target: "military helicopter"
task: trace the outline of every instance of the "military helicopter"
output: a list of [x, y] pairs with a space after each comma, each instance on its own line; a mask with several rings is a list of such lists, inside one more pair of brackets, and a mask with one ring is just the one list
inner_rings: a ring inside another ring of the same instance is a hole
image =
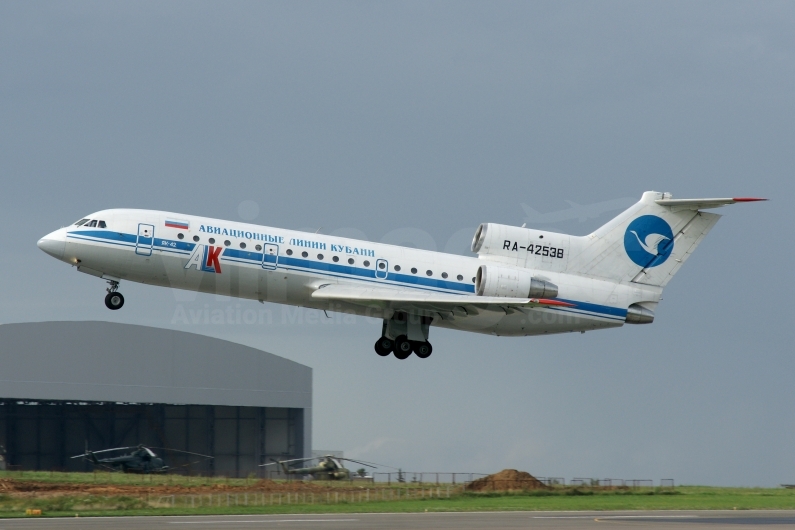
[[[165, 473], [176, 468], [168, 467], [164, 462], [162, 458], [157, 456], [152, 449], [161, 449], [168, 452], [175, 452], [187, 454], [209, 459], [214, 457], [191, 452], [171, 449], [157, 448], [150, 448], [143, 445], [124, 447], [92, 451], [87, 450], [82, 454], [70, 458], [84, 458], [90, 461], [96, 466], [103, 467], [113, 471], [120, 471], [126, 473], [138, 473], [142, 474], [157, 473]], [[118, 451], [125, 451], [134, 450], [127, 454], [99, 459], [96, 454]], [[193, 462], [185, 465], [189, 465], [197, 462]]]
[[[351, 471], [343, 466], [342, 461], [352, 462], [372, 468], [378, 467], [378, 464], [368, 463], [346, 458], [326, 455], [322, 457], [315, 457], [280, 461], [274, 460], [270, 463], [266, 464], [261, 464], [260, 467], [272, 465], [279, 465], [285, 474], [290, 475], [310, 475], [316, 480], [345, 480], [350, 479], [352, 475]], [[320, 461], [315, 466], [302, 468], [288, 468], [287, 464], [293, 462], [306, 462], [316, 459]]]

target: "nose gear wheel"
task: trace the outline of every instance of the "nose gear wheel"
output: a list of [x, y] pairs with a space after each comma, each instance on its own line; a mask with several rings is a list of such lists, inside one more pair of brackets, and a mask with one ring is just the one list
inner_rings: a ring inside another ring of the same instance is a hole
[[122, 294], [114, 291], [108, 293], [105, 298], [105, 304], [108, 309], [113, 310], [117, 310], [121, 308], [124, 304], [124, 298]]

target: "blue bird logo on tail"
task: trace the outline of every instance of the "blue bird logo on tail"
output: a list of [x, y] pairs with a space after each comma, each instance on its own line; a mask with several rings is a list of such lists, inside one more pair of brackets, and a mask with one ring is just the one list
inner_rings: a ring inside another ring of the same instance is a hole
[[653, 267], [663, 264], [669, 257], [673, 250], [674, 244], [674, 236], [670, 225], [662, 218], [652, 215], [644, 215], [633, 220], [627, 228], [624, 238], [624, 247], [630, 259], [636, 264], [644, 268]]

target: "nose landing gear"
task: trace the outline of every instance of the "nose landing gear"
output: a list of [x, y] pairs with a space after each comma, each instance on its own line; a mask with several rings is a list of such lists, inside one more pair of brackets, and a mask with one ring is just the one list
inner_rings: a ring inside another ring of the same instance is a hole
[[124, 304], [124, 298], [121, 293], [117, 292], [118, 288], [119, 282], [114, 280], [108, 280], [110, 287], [107, 288], [107, 294], [105, 298], [105, 304], [108, 309], [113, 310], [117, 310], [121, 308]]

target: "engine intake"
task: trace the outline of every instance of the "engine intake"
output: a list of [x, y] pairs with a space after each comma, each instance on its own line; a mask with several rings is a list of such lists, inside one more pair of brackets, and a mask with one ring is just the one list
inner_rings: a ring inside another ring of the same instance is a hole
[[476, 292], [478, 296], [512, 297], [519, 298], [555, 298], [558, 294], [558, 287], [551, 282], [532, 277], [532, 273], [526, 269], [522, 269], [492, 265], [480, 265], [476, 275]]

